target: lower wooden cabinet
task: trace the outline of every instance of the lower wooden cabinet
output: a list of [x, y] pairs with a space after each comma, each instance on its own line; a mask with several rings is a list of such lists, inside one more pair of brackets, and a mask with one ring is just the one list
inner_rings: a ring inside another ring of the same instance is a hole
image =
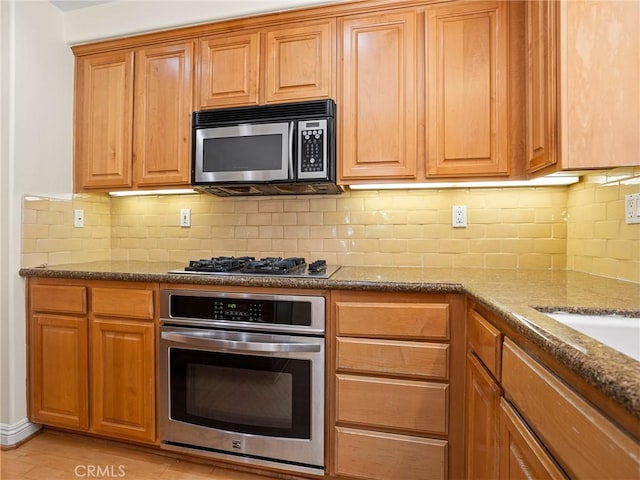
[[501, 398], [499, 414], [500, 434], [500, 449], [499, 476], [494, 476], [489, 478], [500, 478], [500, 480], [522, 479], [539, 480], [552, 480], [569, 478], [557, 466], [552, 458], [521, 419], [517, 413], [505, 400]]
[[502, 393], [502, 389], [485, 368], [474, 353], [467, 353], [466, 391], [466, 463], [465, 474], [467, 479], [485, 479], [489, 480], [498, 478], [498, 461], [499, 445], [498, 422], [498, 408]]
[[334, 396], [330, 410], [333, 414], [329, 473], [335, 477], [374, 480], [417, 480], [461, 478], [463, 465], [462, 424], [463, 364], [452, 359], [463, 356], [464, 300], [455, 295], [400, 294], [375, 292], [332, 292], [332, 311], [335, 328], [332, 386]]
[[465, 435], [466, 447], [465, 478], [470, 480], [483, 479], [536, 479], [596, 478], [609, 479], [637, 478], [640, 471], [640, 442], [628, 433], [637, 428], [637, 418], [631, 418], [625, 432], [625, 423], [615, 424], [592, 404], [589, 391], [583, 387], [580, 391], [526, 351], [516, 341], [526, 344], [501, 318], [472, 303], [468, 313]]
[[91, 432], [117, 438], [152, 443], [156, 441], [155, 412], [155, 317], [154, 298], [156, 287], [152, 285], [117, 282], [88, 282], [31, 278], [28, 290], [29, 419], [35, 422], [53, 426]]
[[365, 479], [427, 480], [442, 480], [447, 478], [447, 451], [448, 445], [446, 441], [413, 436], [337, 427], [336, 432], [336, 472], [340, 475]]
[[640, 471], [640, 443], [623, 431], [568, 385], [513, 342], [505, 340], [503, 350], [502, 382], [505, 392], [505, 396], [514, 407], [561, 468], [572, 478], [597, 478], [624, 479], [638, 478]]
[[88, 347], [87, 320], [85, 316], [76, 317], [58, 314], [39, 313], [32, 315], [30, 321], [29, 364], [30, 418], [35, 422], [85, 430], [89, 427], [88, 412]]
[[152, 442], [155, 438], [155, 429], [154, 334], [154, 325], [150, 323], [116, 320], [93, 320], [91, 332], [92, 382], [92, 424], [94, 431], [110, 435]]
[[357, 424], [406, 430], [414, 432], [427, 433], [446, 434], [448, 426], [447, 417], [447, 404], [448, 384], [409, 380], [346, 375], [337, 375], [336, 385], [337, 403], [337, 421]]

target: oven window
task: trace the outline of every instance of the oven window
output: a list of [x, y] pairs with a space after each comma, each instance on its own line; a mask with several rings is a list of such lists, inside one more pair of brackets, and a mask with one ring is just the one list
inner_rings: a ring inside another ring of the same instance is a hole
[[260, 435], [293, 438], [310, 438], [311, 361], [306, 360], [279, 358], [190, 350], [170, 348], [170, 390], [172, 419], [223, 430]]

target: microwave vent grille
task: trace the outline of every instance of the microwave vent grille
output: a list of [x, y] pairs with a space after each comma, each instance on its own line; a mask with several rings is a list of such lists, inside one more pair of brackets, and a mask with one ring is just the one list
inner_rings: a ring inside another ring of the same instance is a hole
[[220, 123], [233, 123], [254, 122], [262, 120], [287, 119], [300, 119], [318, 117], [331, 117], [335, 116], [335, 102], [330, 99], [326, 100], [257, 106], [227, 108], [221, 109], [203, 110], [193, 113], [193, 126], [205, 126], [214, 125]]

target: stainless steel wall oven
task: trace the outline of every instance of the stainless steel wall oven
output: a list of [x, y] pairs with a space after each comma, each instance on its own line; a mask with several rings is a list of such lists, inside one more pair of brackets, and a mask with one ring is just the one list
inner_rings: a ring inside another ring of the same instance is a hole
[[251, 294], [194, 290], [165, 289], [161, 291], [160, 360], [160, 437], [163, 448], [197, 453], [217, 458], [308, 473], [324, 474], [324, 427], [325, 299], [320, 296]]

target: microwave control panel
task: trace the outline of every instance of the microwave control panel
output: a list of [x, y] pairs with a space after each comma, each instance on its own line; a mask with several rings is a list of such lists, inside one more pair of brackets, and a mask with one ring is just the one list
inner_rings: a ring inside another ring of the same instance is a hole
[[327, 120], [323, 119], [318, 120], [298, 121], [298, 169], [297, 173], [298, 179], [323, 179], [327, 178]]

